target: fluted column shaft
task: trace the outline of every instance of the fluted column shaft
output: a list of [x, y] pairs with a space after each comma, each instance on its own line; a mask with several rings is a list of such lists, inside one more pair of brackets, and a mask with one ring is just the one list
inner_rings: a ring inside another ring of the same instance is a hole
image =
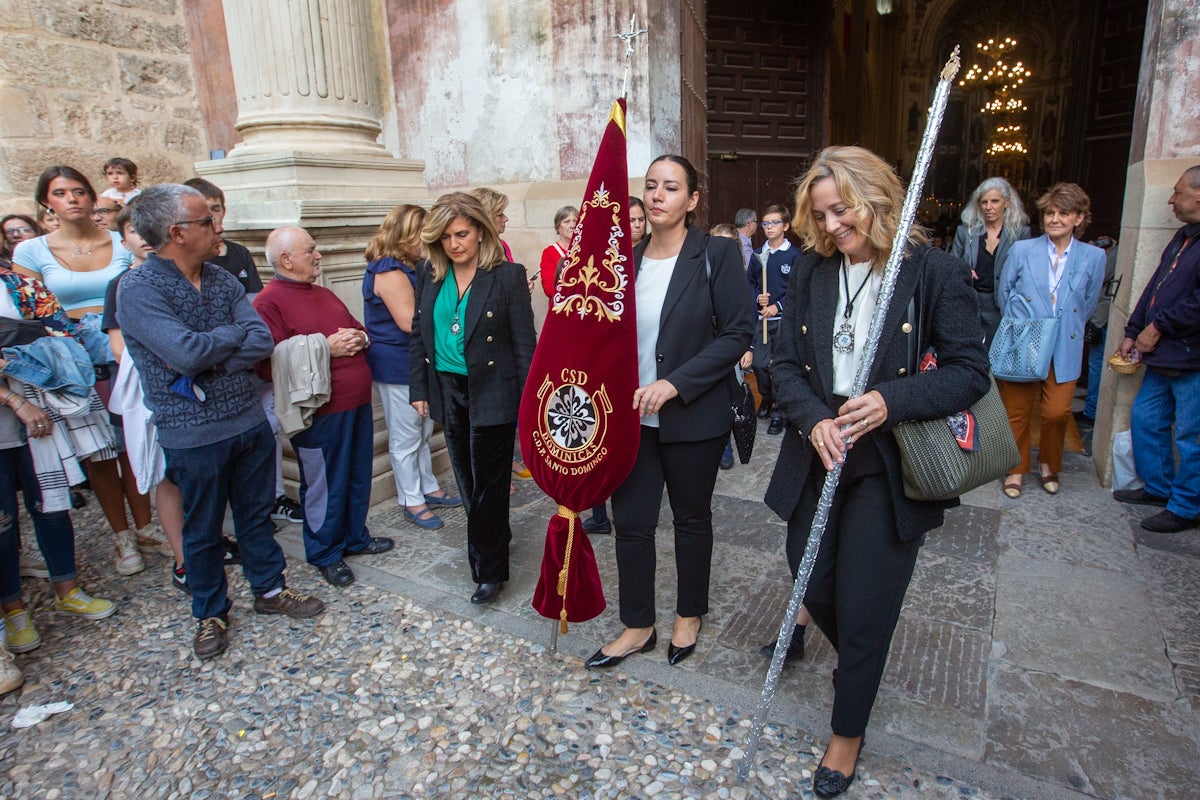
[[378, 151], [383, 148], [376, 140], [381, 130], [379, 90], [374, 75], [369, 0], [223, 0], [239, 112], [236, 126], [244, 139], [230, 155], [242, 155], [289, 150], [342, 151]]

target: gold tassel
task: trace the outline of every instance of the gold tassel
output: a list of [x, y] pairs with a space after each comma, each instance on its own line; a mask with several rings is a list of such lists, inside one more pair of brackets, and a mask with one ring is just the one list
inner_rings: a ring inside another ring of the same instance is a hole
[[567, 631], [567, 619], [566, 596], [571, 555], [576, 520], [578, 519], [579, 513], [559, 504], [556, 512], [568, 520], [568, 537], [564, 557], [564, 563], [559, 575], [557, 590], [559, 595], [564, 599], [560, 613], [561, 633], [565, 635]]
[[560, 610], [560, 633], [565, 636], [568, 632], [567, 613], [565, 606], [561, 612]]

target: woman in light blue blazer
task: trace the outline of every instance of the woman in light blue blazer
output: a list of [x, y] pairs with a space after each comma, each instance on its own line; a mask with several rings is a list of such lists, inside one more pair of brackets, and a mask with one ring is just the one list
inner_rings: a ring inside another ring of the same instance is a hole
[[989, 346], [1001, 319], [1001, 296], [995, 291], [1011, 248], [1015, 242], [1029, 238], [1028, 216], [1015, 189], [1002, 177], [993, 177], [985, 180], [972, 193], [961, 214], [962, 223], [956, 230], [951, 254], [966, 261], [972, 268], [973, 286], [977, 295], [981, 325], [985, 333], [985, 346]]
[[[1004, 317], [1048, 318], [1061, 312], [1049, 375], [1041, 382], [1024, 383], [997, 381], [1022, 459], [1002, 484], [1006, 495], [1015, 499], [1021, 495], [1023, 474], [1030, 470], [1030, 419], [1034, 404], [1040, 400], [1041, 420], [1039, 451], [1039, 479], [1044, 490], [1053, 495], [1058, 492], [1067, 421], [1070, 417], [1075, 384], [1081, 372], [1085, 323], [1095, 308], [1104, 279], [1105, 251], [1079, 240], [1091, 219], [1089, 198], [1082, 188], [1072, 183], [1058, 183], [1037, 201], [1045, 233], [1040, 237], [1017, 242], [1011, 247], [996, 290]], [[1028, 302], [1030, 310], [1015, 300], [1018, 296]]]

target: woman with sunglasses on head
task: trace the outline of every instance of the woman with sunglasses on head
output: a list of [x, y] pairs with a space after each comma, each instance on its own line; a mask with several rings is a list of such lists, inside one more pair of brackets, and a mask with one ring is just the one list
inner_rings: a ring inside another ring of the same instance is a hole
[[[855, 146], [823, 149], [798, 185], [793, 225], [807, 253], [792, 272], [785, 299], [773, 370], [777, 402], [788, 422], [764, 501], [787, 523], [786, 555], [793, 578], [798, 571], [827, 474], [840, 462], [842, 471], [803, 603], [837, 653], [830, 742], [812, 782], [818, 797], [838, 796], [853, 780], [863, 737], [882, 676], [890, 644], [924, 533], [942, 524], [944, 509], [958, 502], [917, 502], [904, 496], [900, 450], [891, 431], [901, 422], [945, 417], [970, 407], [988, 390], [988, 366], [968, 265], [930, 246], [919, 227], [910, 233], [889, 306], [876, 308], [903, 205], [904, 189], [892, 168], [872, 152]], [[850, 398], [873, 318], [885, 314], [876, 354], [863, 394]], [[936, 353], [937, 369], [913, 374], [918, 353]], [[907, 319], [910, 302], [917, 317], [916, 325]]]
[[697, 171], [684, 157], [666, 154], [653, 161], [646, 175], [643, 200], [652, 231], [634, 250], [639, 384], [631, 400], [641, 417], [639, 451], [631, 472], [612, 497], [622, 632], [585, 662], [589, 669], [611, 668], [632, 654], [652, 651], [657, 644], [655, 589], [656, 561], [655, 536], [664, 485], [673, 511], [677, 580], [676, 611], [666, 659], [674, 666], [693, 653], [708, 606], [713, 533], [711, 502], [719, 465], [732, 428], [731, 402], [736, 379], [732, 369], [749, 347], [753, 324], [744, 271], [736, 243], [725, 238], [710, 238], [692, 223], [700, 197]]
[[[92, 214], [98, 197], [87, 177], [70, 166], [60, 165], [47, 168], [38, 179], [35, 200], [60, 220], [60, 228], [48, 234], [19, 243], [13, 255], [13, 272], [40, 281], [56, 296], [69, 317], [79, 322], [89, 315], [85, 325], [91, 325], [104, 343], [108, 338], [98, 332], [108, 283], [129, 268], [134, 256], [122, 246], [120, 233], [97, 226]], [[153, 526], [150, 499], [137, 491], [136, 479], [123, 451], [118, 458], [88, 462], [88, 480], [115, 535], [116, 571], [125, 577], [145, 570], [141, 552], [171, 553], [164, 534]], [[106, 362], [98, 364], [97, 391], [107, 404], [109, 363], [113, 360], [109, 351]], [[133, 514], [136, 531], [130, 530], [125, 503]]]

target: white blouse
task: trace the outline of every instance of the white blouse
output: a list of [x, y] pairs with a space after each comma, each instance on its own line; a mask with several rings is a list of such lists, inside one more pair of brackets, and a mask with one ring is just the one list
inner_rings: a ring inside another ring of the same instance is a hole
[[[667, 259], [660, 260], [643, 257], [635, 283], [638, 345], [639, 386], [645, 386], [659, 379], [656, 356], [661, 314], [667, 291], [677, 260], [677, 255]], [[641, 417], [641, 425], [659, 427], [658, 414]]]
[[[870, 261], [848, 265], [848, 281], [839, 274], [839, 298], [834, 317], [833, 331], [835, 338], [844, 321], [844, 315], [849, 300], [863, 285], [863, 289], [854, 302], [849, 321], [853, 332], [853, 350], [847, 353], [833, 352], [833, 393], [848, 398], [851, 394], [858, 366], [861, 360], [882, 282], [882, 272], [871, 270]], [[849, 282], [850, 295], [845, 291]]]

